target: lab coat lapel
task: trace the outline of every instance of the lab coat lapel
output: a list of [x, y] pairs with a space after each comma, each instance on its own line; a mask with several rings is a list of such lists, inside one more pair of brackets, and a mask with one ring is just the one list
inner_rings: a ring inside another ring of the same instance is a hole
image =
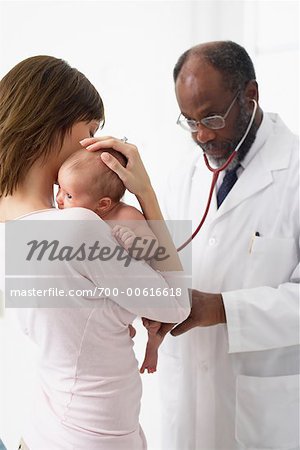
[[281, 133], [272, 134], [264, 145], [262, 149], [260, 149], [249, 163], [228, 195], [220, 207], [215, 213], [214, 220], [217, 220], [235, 208], [245, 200], [262, 190], [273, 182], [273, 178], [272, 171], [281, 170], [288, 167], [290, 158], [290, 147], [287, 143], [287, 137], [281, 128]]
[[271, 171], [265, 168], [259, 153], [249, 164], [240, 177], [220, 207], [216, 212], [215, 219], [219, 218], [238, 206], [242, 202], [263, 189], [270, 184], [271, 184], [273, 179]]

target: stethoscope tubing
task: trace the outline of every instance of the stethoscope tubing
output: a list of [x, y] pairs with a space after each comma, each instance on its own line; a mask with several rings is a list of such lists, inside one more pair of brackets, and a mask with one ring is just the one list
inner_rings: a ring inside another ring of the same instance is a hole
[[219, 168], [212, 168], [209, 164], [207, 156], [203, 154], [206, 165], [211, 172], [213, 172], [213, 175], [210, 189], [207, 203], [205, 211], [201, 220], [198, 226], [188, 240], [184, 242], [181, 246], [177, 248], [177, 252], [181, 251], [184, 248], [191, 242], [198, 233], [202, 227], [206, 219], [210, 206], [215, 186], [217, 182], [220, 172], [224, 170], [233, 160], [236, 157], [237, 153], [235, 150], [230, 156], [228, 159], [224, 164], [224, 165]]
[[226, 169], [232, 161], [236, 158], [238, 151], [246, 138], [249, 132], [254, 120], [257, 108], [257, 103], [255, 99], [252, 99], [254, 106], [250, 121], [244, 134], [237, 146], [227, 160], [222, 166], [218, 168], [214, 168], [210, 166], [207, 156], [204, 152], [203, 155], [206, 166], [213, 174], [210, 190], [205, 211], [198, 226], [189, 238], [181, 245], [177, 248], [177, 252], [179, 252], [187, 246], [194, 238], [198, 234], [204, 223], [206, 219], [210, 207], [213, 194], [220, 172]]

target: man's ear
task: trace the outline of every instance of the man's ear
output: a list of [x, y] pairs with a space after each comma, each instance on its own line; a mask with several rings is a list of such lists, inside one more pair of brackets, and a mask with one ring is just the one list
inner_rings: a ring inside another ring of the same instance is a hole
[[258, 103], [259, 98], [258, 85], [256, 81], [257, 80], [250, 80], [247, 84], [245, 91], [245, 95], [248, 100], [249, 98], [249, 102], [251, 99], [255, 99]]
[[107, 197], [103, 197], [97, 202], [97, 206], [96, 209], [98, 213], [103, 213], [108, 212], [112, 204], [112, 202], [111, 198]]

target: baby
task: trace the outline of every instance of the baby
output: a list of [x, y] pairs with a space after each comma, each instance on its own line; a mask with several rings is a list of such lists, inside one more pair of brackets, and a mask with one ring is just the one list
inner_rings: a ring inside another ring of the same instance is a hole
[[[58, 176], [59, 189], [56, 198], [59, 209], [75, 207], [83, 207], [91, 210], [112, 227], [112, 233], [118, 242], [134, 257], [151, 259], [158, 246], [157, 239], [148, 225], [142, 213], [134, 207], [126, 204], [121, 200], [126, 190], [120, 178], [103, 163], [100, 157], [101, 151], [95, 152], [89, 152], [82, 149], [74, 153], [64, 162], [59, 171]], [[158, 353], [158, 348], [163, 339], [159, 332], [162, 323], [143, 319], [143, 323], [148, 331], [148, 339], [144, 361], [139, 372], [144, 373], [145, 369], [150, 373], [156, 372]], [[113, 155], [125, 167], [127, 163], [125, 156], [112, 149], [104, 150]], [[130, 252], [131, 247], [135, 241], [139, 250]], [[134, 336], [135, 332], [134, 328], [130, 326], [130, 337]], [[128, 220], [130, 225], [128, 228]]]

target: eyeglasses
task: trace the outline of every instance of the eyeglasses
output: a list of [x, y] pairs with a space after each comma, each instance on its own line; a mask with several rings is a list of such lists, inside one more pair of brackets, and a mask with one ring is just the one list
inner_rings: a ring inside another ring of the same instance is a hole
[[214, 130], [221, 129], [225, 127], [225, 120], [228, 116], [240, 92], [239, 90], [233, 99], [226, 112], [223, 116], [218, 114], [219, 115], [212, 115], [204, 118], [198, 121], [191, 119], [186, 118], [181, 112], [176, 123], [186, 130], [190, 132], [197, 132], [199, 124], [203, 124], [206, 128]]

